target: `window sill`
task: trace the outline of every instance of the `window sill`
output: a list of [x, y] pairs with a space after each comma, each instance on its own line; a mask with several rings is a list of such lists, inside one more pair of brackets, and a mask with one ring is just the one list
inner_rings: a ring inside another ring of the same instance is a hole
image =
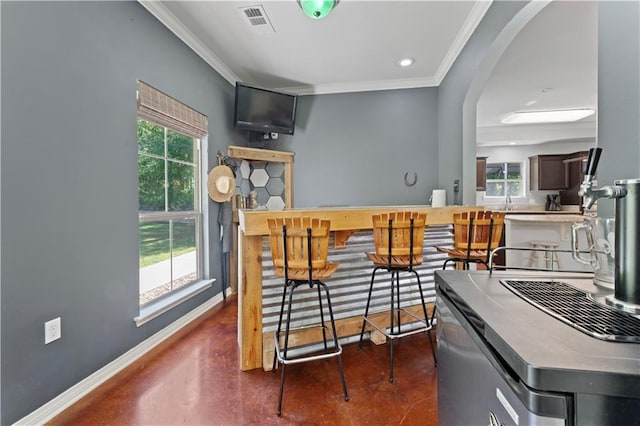
[[187, 300], [211, 287], [215, 279], [211, 279], [209, 280], [203, 280], [185, 286], [166, 296], [161, 298], [157, 301], [153, 301], [140, 308], [140, 315], [134, 318], [137, 328], [166, 312], [179, 305]]

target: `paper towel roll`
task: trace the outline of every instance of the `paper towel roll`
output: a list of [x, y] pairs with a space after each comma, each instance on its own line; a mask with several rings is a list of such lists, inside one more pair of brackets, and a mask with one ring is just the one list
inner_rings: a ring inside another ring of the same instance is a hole
[[434, 207], [442, 207], [446, 206], [446, 190], [442, 189], [435, 189], [437, 190], [433, 190], [431, 198], [431, 206]]

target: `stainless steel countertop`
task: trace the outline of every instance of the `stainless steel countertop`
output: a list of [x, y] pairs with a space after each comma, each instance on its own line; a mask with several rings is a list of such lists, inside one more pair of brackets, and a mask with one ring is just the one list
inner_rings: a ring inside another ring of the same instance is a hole
[[575, 392], [640, 397], [640, 344], [604, 341], [591, 337], [556, 319], [516, 295], [498, 281], [505, 278], [518, 279], [528, 278], [540, 280], [546, 279], [562, 281], [592, 293], [597, 300], [613, 291], [593, 285], [591, 278], [585, 278], [584, 274], [494, 271], [492, 276], [486, 271], [447, 271], [435, 271], [435, 280], [438, 293], [453, 291], [472, 311], [484, 321], [484, 338], [530, 388], [564, 392]]

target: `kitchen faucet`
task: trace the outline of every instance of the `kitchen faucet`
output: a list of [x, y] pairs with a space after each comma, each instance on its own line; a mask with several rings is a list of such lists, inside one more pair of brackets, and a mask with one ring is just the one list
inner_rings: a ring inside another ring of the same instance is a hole
[[505, 211], [510, 211], [513, 209], [512, 202], [510, 194], [507, 194], [505, 198], [505, 203], [504, 207]]

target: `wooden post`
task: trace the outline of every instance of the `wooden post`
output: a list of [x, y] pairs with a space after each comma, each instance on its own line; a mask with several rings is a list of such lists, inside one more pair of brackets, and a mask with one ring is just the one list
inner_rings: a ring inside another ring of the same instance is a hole
[[241, 350], [241, 370], [245, 371], [262, 367], [262, 248], [262, 236], [247, 236], [241, 231], [242, 240], [241, 244], [243, 251], [242, 255], [243, 263], [241, 285], [239, 296], [239, 311], [240, 325], [239, 342]]

